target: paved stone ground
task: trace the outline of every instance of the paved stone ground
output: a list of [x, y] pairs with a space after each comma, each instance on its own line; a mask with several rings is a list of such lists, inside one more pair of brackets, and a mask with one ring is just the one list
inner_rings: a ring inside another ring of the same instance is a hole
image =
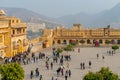
[[[71, 71], [72, 71], [72, 75], [70, 79], [69, 77], [68, 80], [82, 80], [83, 76], [89, 71], [97, 71], [101, 69], [101, 67], [108, 67], [109, 65], [110, 70], [111, 70], [116, 73], [120, 76], [120, 49], [116, 51], [116, 54], [112, 56], [108, 55], [107, 54], [107, 50], [111, 50], [111, 48], [109, 48], [103, 47], [105, 48], [97, 47], [83, 47], [85, 48], [80, 48], [80, 53], [77, 52], [78, 47], [77, 49], [76, 47], [74, 52], [72, 51], [67, 53], [71, 55], [72, 60], [69, 62]], [[29, 75], [30, 75], [30, 71], [33, 70], [34, 70], [38, 67], [40, 72], [43, 76], [43, 80], [51, 80], [52, 75], [53, 76], [59, 80], [65, 80], [64, 77], [65, 76], [61, 76], [57, 77], [56, 73], [56, 69], [57, 69], [59, 64], [56, 64], [55, 62], [53, 70], [46, 70], [45, 65], [45, 59], [43, 60], [41, 60], [37, 63], [32, 63], [27, 65], [23, 65], [23, 67], [25, 71], [25, 79], [23, 80], [31, 80]], [[47, 49], [42, 50], [40, 51], [46, 53], [46, 55], [52, 55], [51, 47]], [[85, 70], [81, 70], [80, 67], [80, 62], [85, 62], [86, 68]], [[88, 68], [88, 62], [89, 60], [92, 61], [92, 69]], [[99, 55], [99, 59], [97, 60], [96, 56], [97, 52]], [[39, 78], [33, 77], [33, 79], [32, 80], [39, 80]], [[105, 57], [105, 58], [103, 61], [102, 58], [103, 54]], [[67, 52], [63, 52], [62, 54], [66, 54]], [[64, 66], [66, 66], [66, 63], [64, 63]], [[37, 56], [37, 53], [36, 54]]]

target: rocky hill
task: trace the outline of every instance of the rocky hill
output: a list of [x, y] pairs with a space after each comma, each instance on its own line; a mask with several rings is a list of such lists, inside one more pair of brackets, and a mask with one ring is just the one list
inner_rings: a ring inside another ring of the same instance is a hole
[[74, 23], [79, 23], [83, 24], [84, 27], [104, 27], [109, 24], [111, 24], [112, 27], [120, 27], [120, 3], [118, 4], [112, 8], [108, 10], [105, 10], [99, 13], [95, 14], [80, 13], [73, 15], [69, 15], [61, 17], [60, 17], [57, 19], [58, 21], [68, 25], [69, 26], [70, 26]]
[[47, 17], [43, 15], [39, 14], [27, 9], [21, 8], [12, 8], [4, 7], [0, 7], [0, 9], [3, 9], [6, 13], [8, 16], [14, 16], [18, 17], [23, 21], [27, 22], [28, 23], [39, 23], [40, 24], [45, 23], [47, 28], [53, 28], [57, 26], [58, 25], [63, 25], [59, 23], [58, 24], [55, 20], [54, 22], [54, 18]]

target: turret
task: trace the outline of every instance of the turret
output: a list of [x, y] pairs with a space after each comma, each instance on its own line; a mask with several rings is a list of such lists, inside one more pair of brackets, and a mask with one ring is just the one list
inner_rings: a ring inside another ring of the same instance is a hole
[[0, 10], [0, 17], [3, 16], [5, 16], [5, 14], [4, 10]]

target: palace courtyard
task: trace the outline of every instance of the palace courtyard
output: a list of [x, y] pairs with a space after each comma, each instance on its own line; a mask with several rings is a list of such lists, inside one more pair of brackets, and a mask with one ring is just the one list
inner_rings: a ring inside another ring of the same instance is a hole
[[[108, 50], [112, 50], [111, 47], [78, 47], [74, 48], [74, 51], [66, 52], [65, 51], [60, 54], [64, 54], [62, 55], [66, 54], [70, 54], [71, 56], [71, 61], [68, 61], [69, 64], [69, 69], [70, 69], [72, 73], [71, 77], [68, 77], [68, 80], [82, 80], [83, 76], [89, 71], [97, 71], [101, 69], [101, 67], [109, 67], [113, 72], [118, 74], [120, 78], [120, 50], [119, 48], [116, 52], [116, 54], [112, 55], [114, 56], [108, 54], [107, 52]], [[65, 80], [65, 77], [60, 75], [60, 76], [57, 77], [57, 75], [56, 71], [59, 66], [59, 61], [58, 59], [58, 63], [53, 63], [54, 67], [53, 65], [53, 70], [49, 69], [49, 70], [46, 69], [45, 64], [46, 59], [40, 59], [39, 61], [35, 63], [31, 63], [26, 65], [22, 65], [25, 71], [25, 76], [24, 80], [35, 80], [39, 80], [39, 77], [34, 76], [32, 79], [30, 79], [30, 71], [33, 70], [34, 70], [34, 75], [35, 75], [35, 69], [38, 68], [39, 68], [40, 74], [41, 76], [42, 74], [43, 80], [52, 80], [52, 76], [55, 78], [53, 79], [61, 80]], [[40, 51], [44, 53], [47, 55], [49, 55], [50, 59], [49, 62], [53, 60], [51, 59], [52, 53], [52, 48], [47, 48]], [[83, 62], [85, 63], [85, 70], [80, 69], [80, 63]], [[64, 61], [64, 66], [66, 70], [67, 62], [67, 61]], [[93, 62], [92, 63], [91, 68], [89, 68], [89, 61]], [[80, 53], [78, 53], [78, 48], [80, 48]], [[97, 54], [99, 54], [99, 58], [97, 60]], [[38, 52], [36, 52], [36, 57], [38, 54]], [[102, 56], [104, 56], [104, 60], [103, 61]]]

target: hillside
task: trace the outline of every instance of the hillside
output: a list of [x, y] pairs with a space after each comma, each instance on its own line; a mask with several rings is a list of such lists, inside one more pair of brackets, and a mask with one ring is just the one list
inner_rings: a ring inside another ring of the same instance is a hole
[[61, 25], [61, 24], [54, 21], [53, 22], [53, 18], [47, 17], [43, 15], [41, 15], [30, 10], [29, 10], [22, 8], [10, 8], [4, 7], [0, 7], [0, 9], [6, 10], [5, 11], [8, 16], [14, 16], [18, 17], [23, 21], [27, 22], [28, 23], [39, 23], [40, 24], [45, 23], [47, 28], [53, 28], [57, 26], [57, 25]]
[[114, 7], [108, 10], [105, 10], [99, 13], [95, 14], [80, 13], [78, 14], [73, 15], [69, 15], [61, 17], [58, 18], [58, 21], [62, 23], [67, 24], [69, 26], [70, 26], [74, 23], [79, 23], [83, 24], [84, 27], [104, 27], [109, 24], [111, 24], [112, 27], [120, 27], [120, 3], [118, 4]]

